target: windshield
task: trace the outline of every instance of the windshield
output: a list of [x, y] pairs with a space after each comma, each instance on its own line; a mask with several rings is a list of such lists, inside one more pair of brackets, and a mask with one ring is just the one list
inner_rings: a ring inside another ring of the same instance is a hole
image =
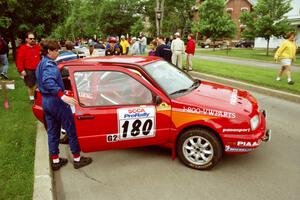
[[[195, 86], [195, 80], [193, 79], [188, 75], [174, 66], [165, 61], [158, 61], [153, 63], [149, 64], [144, 67], [145, 71], [153, 78], [168, 95], [172, 95], [178, 93], [185, 92], [189, 90], [194, 86]], [[197, 85], [199, 81], [196, 81]]]

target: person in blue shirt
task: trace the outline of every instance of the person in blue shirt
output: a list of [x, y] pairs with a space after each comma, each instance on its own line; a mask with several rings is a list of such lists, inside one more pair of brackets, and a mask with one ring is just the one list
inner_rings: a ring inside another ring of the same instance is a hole
[[73, 155], [73, 165], [76, 170], [91, 163], [92, 159], [88, 157], [79, 156], [81, 151], [78, 141], [72, 112], [70, 106], [73, 106], [78, 103], [75, 99], [64, 94], [65, 90], [61, 75], [56, 63], [54, 60], [57, 58], [59, 46], [58, 42], [54, 40], [44, 40], [42, 43], [42, 52], [43, 58], [37, 68], [36, 73], [38, 88], [42, 95], [42, 106], [45, 117], [46, 125], [47, 127], [49, 152], [52, 160], [51, 165], [53, 170], [57, 170], [68, 163], [68, 159], [59, 157], [59, 143], [61, 126], [65, 129], [69, 139], [70, 148]]
[[62, 52], [64, 53], [59, 54], [55, 61], [58, 63], [65, 61], [69, 61], [71, 60], [78, 59], [78, 57], [72, 50], [74, 49], [74, 45], [73, 42], [69, 41], [66, 41], [65, 44], [66, 51]]

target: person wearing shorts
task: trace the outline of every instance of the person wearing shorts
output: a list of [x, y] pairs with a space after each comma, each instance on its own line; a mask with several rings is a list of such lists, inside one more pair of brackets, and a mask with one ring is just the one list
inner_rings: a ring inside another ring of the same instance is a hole
[[28, 88], [29, 99], [32, 104], [34, 100], [34, 91], [36, 87], [36, 80], [35, 71], [41, 59], [40, 52], [41, 48], [39, 44], [36, 44], [35, 37], [35, 36], [32, 32], [28, 32], [26, 35], [26, 44], [20, 46], [17, 52], [16, 63], [17, 68], [20, 74], [20, 77], [25, 80], [24, 81], [26, 85]]
[[294, 83], [291, 78], [291, 67], [292, 61], [295, 61], [296, 57], [296, 51], [297, 47], [295, 43], [295, 39], [296, 35], [295, 32], [289, 32], [286, 36], [287, 39], [282, 43], [276, 52], [274, 58], [276, 62], [279, 60], [280, 60], [282, 66], [278, 73], [276, 80], [279, 81], [281, 80], [281, 77], [284, 71], [286, 71], [288, 84], [293, 85]]

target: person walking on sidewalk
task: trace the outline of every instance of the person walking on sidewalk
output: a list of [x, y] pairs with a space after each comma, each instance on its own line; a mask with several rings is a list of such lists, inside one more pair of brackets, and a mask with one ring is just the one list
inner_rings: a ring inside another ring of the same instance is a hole
[[192, 71], [192, 57], [194, 56], [195, 50], [195, 42], [193, 38], [193, 35], [191, 34], [188, 35], [188, 40], [185, 52], [186, 52], [187, 56], [186, 57], [186, 66], [187, 64], [186, 68], [188, 71]]
[[1, 63], [2, 67], [0, 67], [1, 70], [2, 68], [0, 76], [4, 79], [8, 79], [7, 73], [9, 64], [8, 61], [8, 54], [9, 50], [8, 45], [7, 43], [1, 35], [0, 33], [0, 65]]
[[292, 61], [295, 61], [296, 57], [296, 51], [297, 47], [295, 43], [295, 36], [296, 36], [295, 32], [289, 32], [286, 36], [287, 39], [282, 43], [276, 52], [274, 58], [276, 62], [277, 62], [279, 59], [282, 65], [282, 66], [278, 73], [276, 80], [279, 81], [281, 80], [281, 77], [284, 71], [286, 71], [288, 79], [288, 84], [293, 85], [294, 83], [291, 78], [291, 67]]
[[20, 46], [17, 52], [16, 63], [17, 67], [21, 77], [24, 81], [28, 88], [29, 99], [32, 104], [34, 100], [34, 91], [36, 87], [36, 81], [35, 70], [41, 59], [40, 52], [41, 49], [39, 44], [36, 44], [35, 37], [35, 36], [32, 32], [28, 32], [26, 35], [26, 44]]
[[42, 44], [42, 52], [43, 58], [37, 68], [36, 73], [38, 88], [42, 95], [42, 106], [44, 113], [47, 127], [49, 152], [52, 160], [51, 165], [53, 170], [57, 170], [68, 163], [68, 159], [59, 157], [59, 143], [61, 126], [63, 127], [68, 135], [70, 148], [73, 155], [73, 165], [75, 169], [77, 169], [90, 164], [93, 160], [89, 157], [80, 156], [81, 149], [79, 145], [72, 113], [70, 106], [73, 106], [78, 103], [73, 97], [69, 97], [64, 94], [65, 89], [60, 72], [55, 61], [58, 55], [59, 45], [57, 41], [53, 40], [45, 40]]
[[178, 68], [182, 69], [182, 55], [183, 55], [185, 51], [184, 42], [180, 39], [180, 35], [177, 31], [174, 35], [176, 39], [173, 40], [171, 44], [172, 58], [172, 63], [178, 67]]

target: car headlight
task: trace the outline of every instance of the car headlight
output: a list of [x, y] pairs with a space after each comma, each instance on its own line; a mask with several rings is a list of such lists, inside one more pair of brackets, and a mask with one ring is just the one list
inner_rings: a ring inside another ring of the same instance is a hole
[[256, 115], [250, 119], [251, 130], [253, 131], [256, 130], [257, 126], [258, 128], [259, 122], [259, 117], [260, 116]]

